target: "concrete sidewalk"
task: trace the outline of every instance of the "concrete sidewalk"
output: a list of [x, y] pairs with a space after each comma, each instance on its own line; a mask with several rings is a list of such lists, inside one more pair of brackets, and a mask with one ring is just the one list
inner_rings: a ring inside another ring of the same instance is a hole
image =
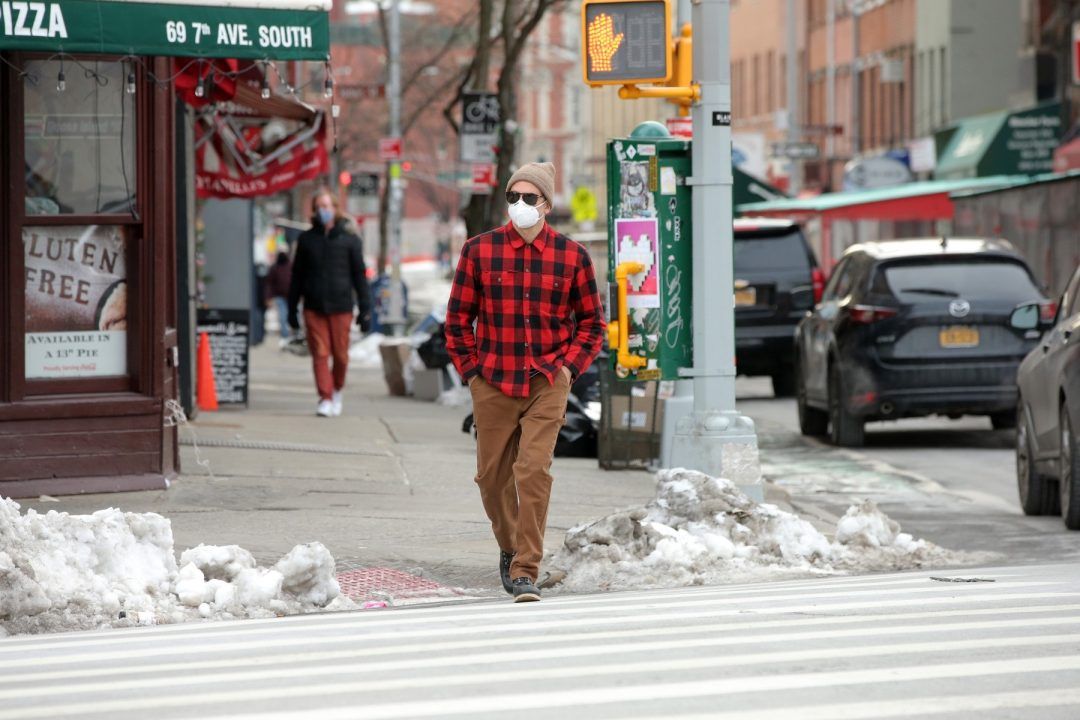
[[[166, 491], [65, 497], [56, 502], [23, 501], [25, 507], [87, 513], [111, 506], [134, 512], [156, 511], [172, 521], [177, 552], [198, 544], [237, 544], [250, 550], [261, 563], [273, 562], [299, 542], [320, 541], [331, 550], [341, 571], [361, 567], [392, 567], [451, 586], [501, 594], [496, 571], [497, 550], [473, 480], [475, 469], [474, 440], [460, 429], [469, 410], [388, 395], [381, 370], [350, 368], [343, 416], [336, 418], [315, 417], [316, 398], [309, 359], [278, 351], [275, 337], [251, 353], [250, 408], [201, 414], [181, 431], [183, 476]], [[546, 548], [557, 549], [567, 528], [626, 506], [644, 503], [653, 496], [654, 476], [644, 471], [606, 472], [593, 460], [557, 458]]]

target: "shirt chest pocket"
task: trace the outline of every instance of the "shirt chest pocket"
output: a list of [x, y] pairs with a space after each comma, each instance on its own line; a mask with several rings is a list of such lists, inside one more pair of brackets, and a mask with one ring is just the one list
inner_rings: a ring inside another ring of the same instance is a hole
[[570, 278], [556, 275], [540, 274], [539, 290], [541, 310], [553, 313], [557, 313], [565, 310], [569, 303], [570, 285]]
[[512, 271], [482, 271], [482, 277], [484, 301], [489, 307], [489, 309], [505, 311], [506, 308], [515, 304], [519, 301], [519, 293], [518, 288], [521, 282], [519, 274]]

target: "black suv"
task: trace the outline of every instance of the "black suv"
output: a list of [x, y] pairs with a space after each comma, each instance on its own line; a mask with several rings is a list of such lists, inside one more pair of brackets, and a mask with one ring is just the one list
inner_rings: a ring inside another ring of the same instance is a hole
[[1009, 243], [997, 240], [936, 238], [862, 244], [848, 249], [826, 287], [822, 301], [800, 324], [796, 333], [799, 424], [804, 435], [825, 435], [838, 445], [863, 445], [865, 422], [931, 415], [988, 415], [996, 429], [1015, 425], [1017, 367], [1039, 338], [1010, 324], [1010, 315], [1019, 304], [1037, 303], [1044, 315], [1052, 316], [1055, 303], [1047, 302], [1026, 264]]
[[736, 348], [737, 374], [752, 376], [771, 375], [775, 395], [781, 397], [795, 395], [794, 351], [794, 335], [797, 324], [822, 296], [825, 278], [798, 224], [791, 221], [749, 218], [736, 220], [734, 224], [734, 249]]

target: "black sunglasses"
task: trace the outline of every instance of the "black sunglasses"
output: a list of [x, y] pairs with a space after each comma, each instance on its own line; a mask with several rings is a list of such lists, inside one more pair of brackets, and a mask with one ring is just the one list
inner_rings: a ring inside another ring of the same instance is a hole
[[506, 199], [509, 204], [516, 204], [522, 198], [528, 206], [534, 206], [542, 199], [541, 195], [534, 193], [521, 193], [514, 191], [506, 191]]

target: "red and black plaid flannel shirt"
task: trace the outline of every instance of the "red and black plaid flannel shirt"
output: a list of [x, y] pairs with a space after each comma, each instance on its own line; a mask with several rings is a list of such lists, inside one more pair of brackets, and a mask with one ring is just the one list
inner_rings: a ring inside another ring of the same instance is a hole
[[528, 397], [530, 376], [536, 371], [543, 373], [551, 383], [564, 365], [576, 377], [587, 369], [601, 348], [605, 325], [592, 262], [585, 248], [546, 225], [530, 245], [525, 242], [511, 223], [468, 240], [463, 247], [452, 288], [445, 327], [447, 349], [462, 378], [467, 381], [477, 374], [508, 396]]

